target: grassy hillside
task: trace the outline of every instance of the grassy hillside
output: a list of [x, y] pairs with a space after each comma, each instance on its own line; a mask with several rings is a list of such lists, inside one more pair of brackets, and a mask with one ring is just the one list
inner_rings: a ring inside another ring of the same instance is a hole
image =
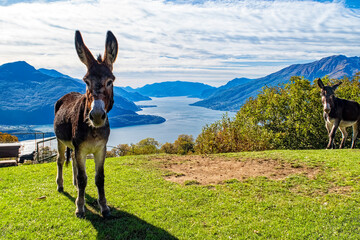
[[[74, 216], [76, 191], [72, 184], [70, 167], [65, 170], [64, 194], [56, 192], [56, 163], [31, 165], [0, 169], [0, 239], [271, 239], [358, 239], [360, 235], [360, 150], [304, 150], [302, 151], [282, 151], [248, 152], [216, 155], [190, 156], [158, 155], [125, 157], [108, 159], [105, 166], [107, 199], [115, 218], [108, 220], [101, 219], [96, 201], [97, 193], [94, 181], [94, 165], [92, 159], [87, 162], [88, 183], [86, 199], [87, 214], [85, 219], [78, 219]], [[271, 175], [260, 171], [252, 176], [248, 175], [237, 179], [224, 177], [218, 184], [205, 184], [194, 176], [194, 180], [179, 184], [163, 179], [173, 177], [179, 179], [191, 175], [187, 172], [174, 171], [174, 166], [183, 166], [192, 164], [188, 171], [199, 167], [202, 161], [222, 163], [223, 168], [228, 167], [231, 174], [233, 166], [246, 166], [251, 170], [251, 164], [256, 163], [256, 167], [273, 164]], [[285, 173], [278, 177], [277, 171]]]

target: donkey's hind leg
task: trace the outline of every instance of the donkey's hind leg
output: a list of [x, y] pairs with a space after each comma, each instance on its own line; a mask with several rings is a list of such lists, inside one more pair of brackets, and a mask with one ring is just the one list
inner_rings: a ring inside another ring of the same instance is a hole
[[58, 144], [58, 148], [57, 165], [57, 176], [56, 180], [57, 184], [57, 189], [59, 192], [63, 192], [63, 167], [65, 160], [65, 152], [66, 146], [59, 140], [57, 140]]
[[342, 134], [342, 140], [340, 144], [340, 147], [338, 148], [342, 149], [344, 146], [344, 144], [348, 135], [347, 130], [346, 132], [346, 127], [339, 127], [340, 130]]
[[359, 130], [359, 124], [357, 121], [353, 126], [353, 132], [352, 143], [351, 147], [352, 149], [356, 146], [355, 145], [357, 138]]
[[327, 149], [331, 149], [334, 148], [334, 140], [335, 134], [339, 126], [340, 120], [341, 119], [336, 119], [333, 125], [332, 126], [331, 130], [329, 134], [329, 142], [327, 146]]

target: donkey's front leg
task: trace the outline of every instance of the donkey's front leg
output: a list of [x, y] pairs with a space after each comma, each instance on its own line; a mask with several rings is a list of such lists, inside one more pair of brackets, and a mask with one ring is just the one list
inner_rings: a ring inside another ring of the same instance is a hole
[[328, 134], [329, 135], [333, 126], [333, 124], [325, 120], [325, 126], [327, 130]]
[[336, 119], [330, 133], [329, 134], [329, 142], [327, 146], [327, 149], [334, 148], [334, 142], [333, 144], [334, 140], [335, 134], [339, 125], [340, 121], [340, 119]]
[[340, 147], [338, 148], [342, 149], [344, 146], [344, 144], [348, 135], [347, 130], [346, 132], [346, 127], [339, 127], [340, 130], [342, 134], [342, 140], [340, 144]]
[[76, 209], [75, 213], [77, 217], [82, 218], [86, 217], [85, 216], [85, 190], [87, 183], [87, 178], [85, 164], [86, 166], [86, 154], [82, 153], [80, 149], [75, 149], [75, 158], [77, 170], [77, 177], [78, 195], [75, 203], [76, 205]]
[[106, 151], [106, 146], [105, 146], [100, 150], [95, 153], [94, 154], [96, 172], [95, 177], [95, 183], [97, 187], [98, 191], [98, 203], [100, 207], [102, 215], [105, 218], [110, 216], [110, 210], [108, 206], [107, 205], [104, 188], [104, 177], [105, 179], [104, 172], [104, 166]]

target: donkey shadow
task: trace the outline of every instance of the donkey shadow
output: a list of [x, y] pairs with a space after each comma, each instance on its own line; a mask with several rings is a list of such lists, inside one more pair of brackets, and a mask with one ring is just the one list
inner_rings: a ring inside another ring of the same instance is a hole
[[[178, 238], [174, 237], [169, 233], [162, 229], [150, 224], [143, 220], [129, 213], [120, 210], [114, 207], [109, 206], [111, 210], [111, 217], [106, 219], [102, 218], [99, 214], [100, 210], [96, 199], [87, 194], [86, 195], [86, 215], [85, 220], [90, 221], [91, 223], [98, 232], [97, 239], [156, 239], [177, 240]], [[76, 199], [67, 192], [61, 193], [75, 203]], [[89, 209], [87, 205], [94, 209], [94, 210]]]

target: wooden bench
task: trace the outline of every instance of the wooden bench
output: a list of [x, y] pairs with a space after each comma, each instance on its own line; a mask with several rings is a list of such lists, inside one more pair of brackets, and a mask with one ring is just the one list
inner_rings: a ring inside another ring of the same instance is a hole
[[16, 160], [7, 160], [9, 159], [4, 160], [0, 160], [0, 167], [2, 167], [17, 166], [18, 164], [19, 150], [21, 146], [21, 144], [19, 143], [1, 143], [0, 146], [0, 158], [16, 158]]

